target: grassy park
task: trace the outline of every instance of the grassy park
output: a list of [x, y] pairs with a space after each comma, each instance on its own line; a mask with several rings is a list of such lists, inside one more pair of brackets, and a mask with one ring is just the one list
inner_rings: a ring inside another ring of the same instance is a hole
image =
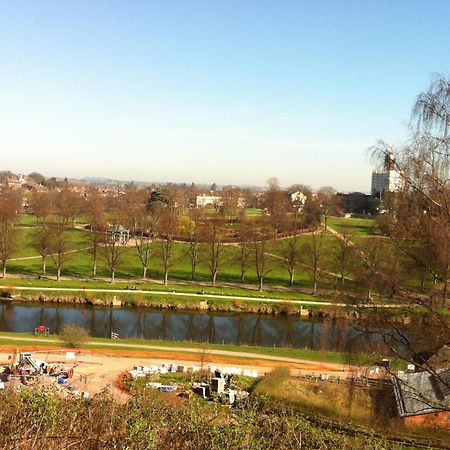
[[327, 224], [332, 228], [341, 233], [345, 232], [347, 229], [349, 236], [370, 236], [375, 235], [379, 232], [374, 219], [348, 218], [336, 217], [332, 217], [327, 219]]
[[[267, 241], [265, 246], [266, 264], [263, 291], [258, 291], [258, 278], [254, 264], [249, 256], [244, 278], [242, 282], [239, 261], [241, 249], [238, 243], [228, 243], [223, 245], [217, 277], [217, 287], [210, 287], [211, 274], [209, 264], [209, 244], [198, 244], [198, 261], [194, 280], [191, 279], [191, 264], [189, 252], [189, 243], [174, 241], [167, 285], [162, 284], [164, 273], [161, 255], [161, 241], [151, 243], [146, 280], [142, 278], [142, 265], [132, 238], [122, 249], [116, 271], [116, 284], [119, 289], [131, 287], [146, 291], [156, 291], [179, 292], [187, 294], [186, 301], [191, 293], [196, 294], [203, 288], [206, 300], [207, 294], [298, 300], [328, 300], [343, 288], [340, 284], [338, 254], [342, 245], [341, 235], [345, 234], [353, 247], [362, 249], [371, 238], [383, 240], [374, 220], [337, 217], [329, 217], [327, 221], [328, 229], [321, 231], [319, 237], [306, 233], [299, 236], [297, 244], [298, 253], [293, 285], [289, 287], [289, 274], [284, 261], [289, 239], [283, 237]], [[84, 229], [85, 217], [80, 217], [66, 227], [67, 250], [61, 272], [62, 279], [57, 285], [62, 288], [78, 288], [83, 284], [96, 289], [111, 288], [110, 279], [111, 272], [103, 252], [99, 252], [96, 276], [92, 277], [91, 233]], [[29, 214], [21, 214], [18, 219], [15, 238], [15, 249], [7, 263], [7, 277], [2, 286], [30, 286], [55, 287], [56, 268], [51, 255], [46, 258], [46, 276], [42, 278], [42, 260], [34, 245], [37, 223], [36, 217]], [[357, 255], [354, 265], [345, 271], [345, 290], [358, 294], [364, 290], [357, 281], [361, 257]], [[401, 265], [404, 269], [399, 272], [402, 283], [412, 289], [416, 289], [420, 282], [415, 273], [408, 269], [410, 262], [402, 258]], [[319, 291], [312, 297], [312, 256], [310, 251], [317, 244], [317, 286]], [[251, 217], [262, 212], [252, 209], [247, 212]]]
[[[16, 239], [16, 249], [8, 262], [8, 274], [37, 276], [42, 274], [42, 262], [37, 251], [33, 247], [33, 242], [36, 219], [30, 215], [20, 215]], [[70, 250], [62, 270], [62, 276], [82, 279], [89, 278], [92, 273], [92, 256], [90, 250], [90, 239], [89, 232], [76, 228], [71, 228], [66, 232]], [[265, 279], [265, 285], [286, 286], [289, 281], [288, 273], [282, 262], [281, 258], [284, 240], [268, 241], [267, 252], [269, 269]], [[168, 278], [174, 282], [189, 281], [191, 277], [191, 268], [187, 243], [175, 242]], [[240, 272], [237, 262], [239, 250], [238, 245], [225, 245], [217, 279], [223, 284], [240, 284]], [[320, 285], [324, 288], [334, 288], [335, 278], [328, 273], [333, 271], [333, 250], [338, 238], [326, 231], [322, 240], [321, 260], [319, 265], [322, 272], [320, 276]], [[124, 250], [116, 273], [117, 277], [126, 280], [140, 280], [142, 273], [142, 267], [134, 245], [130, 243]], [[147, 277], [151, 280], [160, 280], [163, 275], [159, 254], [159, 244], [154, 242]], [[200, 254], [195, 281], [208, 283], [210, 276], [205, 245], [200, 245]], [[338, 231], [347, 220], [357, 236], [363, 228], [367, 233], [371, 230], [369, 220], [356, 219], [337, 219], [329, 220]], [[297, 268], [293, 287], [308, 288], [310, 284], [310, 275], [306, 267], [307, 257], [305, 263]], [[100, 257], [97, 269], [97, 277], [107, 279], [111, 274], [104, 258]], [[254, 269], [249, 264], [243, 283], [250, 286], [257, 283], [257, 277]], [[52, 259], [47, 257], [47, 270], [49, 276], [56, 275]], [[305, 235], [300, 238], [299, 247], [305, 246], [312, 237]]]

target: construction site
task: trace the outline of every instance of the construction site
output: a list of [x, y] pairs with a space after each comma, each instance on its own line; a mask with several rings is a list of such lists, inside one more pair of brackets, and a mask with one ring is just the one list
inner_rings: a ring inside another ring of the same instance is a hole
[[[241, 361], [228, 357], [205, 354], [179, 354], [175, 352], [161, 351], [146, 352], [142, 351], [110, 350], [106, 351], [96, 350], [83, 350], [46, 348], [42, 346], [24, 346], [20, 348], [4, 345], [0, 354], [0, 389], [21, 389], [24, 385], [31, 388], [51, 387], [63, 395], [79, 396], [88, 399], [102, 392], [108, 392], [117, 403], [125, 403], [130, 397], [129, 389], [124, 388], [124, 380], [146, 380], [150, 382], [158, 375], [172, 372], [190, 374], [221, 374], [220, 377], [239, 376], [256, 379], [270, 372], [275, 368], [281, 366], [287, 367], [292, 375], [306, 374], [325, 377], [331, 375], [344, 378], [352, 374], [349, 368], [341, 365], [309, 362], [286, 363], [260, 359], [246, 361], [245, 366]], [[220, 394], [227, 387], [218, 381]], [[192, 386], [193, 391], [200, 386]]]
[[[408, 434], [408, 420], [426, 416], [414, 415], [407, 417], [400, 411], [396, 413], [396, 401], [387, 367], [379, 366], [360, 368], [331, 364], [307, 362], [289, 363], [263, 360], [239, 361], [214, 355], [198, 354], [180, 354], [159, 351], [99, 350], [36, 347], [24, 346], [20, 348], [4, 345], [0, 354], [0, 390], [18, 392], [24, 390], [40, 395], [46, 392], [64, 399], [83, 399], [89, 403], [103, 393], [118, 405], [127, 403], [140, 392], [155, 393], [162, 403], [183, 409], [193, 401], [220, 403], [222, 407], [238, 408], [253, 398], [253, 393], [269, 395], [273, 400], [277, 399], [295, 405], [302, 416], [314, 421], [319, 412], [321, 423], [353, 433], [367, 434], [368, 426], [384, 427], [388, 423], [394, 423], [403, 430], [402, 434], [416, 444], [417, 436]], [[434, 421], [426, 426], [438, 427], [442, 434], [447, 427], [448, 416], [440, 415], [438, 423], [435, 411], [430, 410], [425, 419]], [[355, 422], [350, 428], [342, 422], [343, 415], [350, 415]], [[376, 403], [383, 404], [383, 413], [377, 412]], [[411, 377], [414, 371], [400, 376]], [[401, 384], [396, 395], [403, 392]], [[389, 428], [393, 436], [397, 433]], [[408, 398], [406, 391], [403, 402]]]

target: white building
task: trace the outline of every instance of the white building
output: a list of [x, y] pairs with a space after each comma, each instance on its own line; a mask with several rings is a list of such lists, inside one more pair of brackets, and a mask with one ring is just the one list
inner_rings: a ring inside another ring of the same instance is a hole
[[220, 196], [201, 194], [202, 195], [197, 195], [196, 200], [196, 206], [199, 207], [214, 206], [219, 205], [219, 207], [222, 203], [222, 197]]
[[394, 170], [388, 171], [378, 171], [372, 172], [371, 192], [373, 196], [379, 194], [382, 192], [393, 192], [397, 191], [401, 189], [402, 181], [400, 174]]
[[371, 189], [371, 195], [378, 195], [383, 192], [395, 192], [400, 190], [402, 186], [402, 178], [399, 172], [395, 168], [395, 161], [393, 156], [394, 155], [390, 154], [385, 156], [385, 158], [383, 170], [377, 170], [372, 172]]
[[299, 191], [298, 191], [291, 193], [290, 198], [291, 196], [291, 203], [297, 206], [298, 211], [301, 211], [306, 201], [307, 197], [305, 194]]

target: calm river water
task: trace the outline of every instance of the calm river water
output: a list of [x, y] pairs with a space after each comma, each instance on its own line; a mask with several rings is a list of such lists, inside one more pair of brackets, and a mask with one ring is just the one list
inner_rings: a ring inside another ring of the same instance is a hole
[[321, 321], [289, 316], [280, 316], [234, 313], [218, 313], [160, 310], [155, 310], [140, 308], [112, 308], [30, 303], [19, 303], [1, 302], [0, 307], [0, 331], [29, 332], [41, 324], [49, 327], [52, 334], [60, 332], [64, 324], [71, 323], [84, 327], [94, 337], [110, 337], [111, 332], [118, 333], [121, 338], [126, 337], [180, 341], [190, 341], [274, 347], [308, 348], [316, 350], [324, 350], [358, 352], [373, 347], [381, 340], [379, 335], [360, 325], [341, 320]]

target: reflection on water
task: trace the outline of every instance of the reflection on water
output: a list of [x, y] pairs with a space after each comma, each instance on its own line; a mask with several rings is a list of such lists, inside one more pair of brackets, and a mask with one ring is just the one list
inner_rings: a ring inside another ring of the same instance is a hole
[[321, 350], [359, 352], [381, 341], [380, 335], [360, 325], [356, 326], [345, 320], [320, 321], [288, 316], [277, 316], [234, 313], [219, 313], [159, 310], [139, 308], [106, 308], [69, 305], [9, 303], [0, 303], [0, 331], [29, 332], [41, 324], [50, 328], [51, 333], [59, 333], [65, 323], [77, 324], [88, 330], [91, 336], [100, 337], [110, 337], [111, 332], [118, 333], [121, 338], [129, 337], [138, 338], [183, 341], [190, 341], [271, 347], [307, 348]]

